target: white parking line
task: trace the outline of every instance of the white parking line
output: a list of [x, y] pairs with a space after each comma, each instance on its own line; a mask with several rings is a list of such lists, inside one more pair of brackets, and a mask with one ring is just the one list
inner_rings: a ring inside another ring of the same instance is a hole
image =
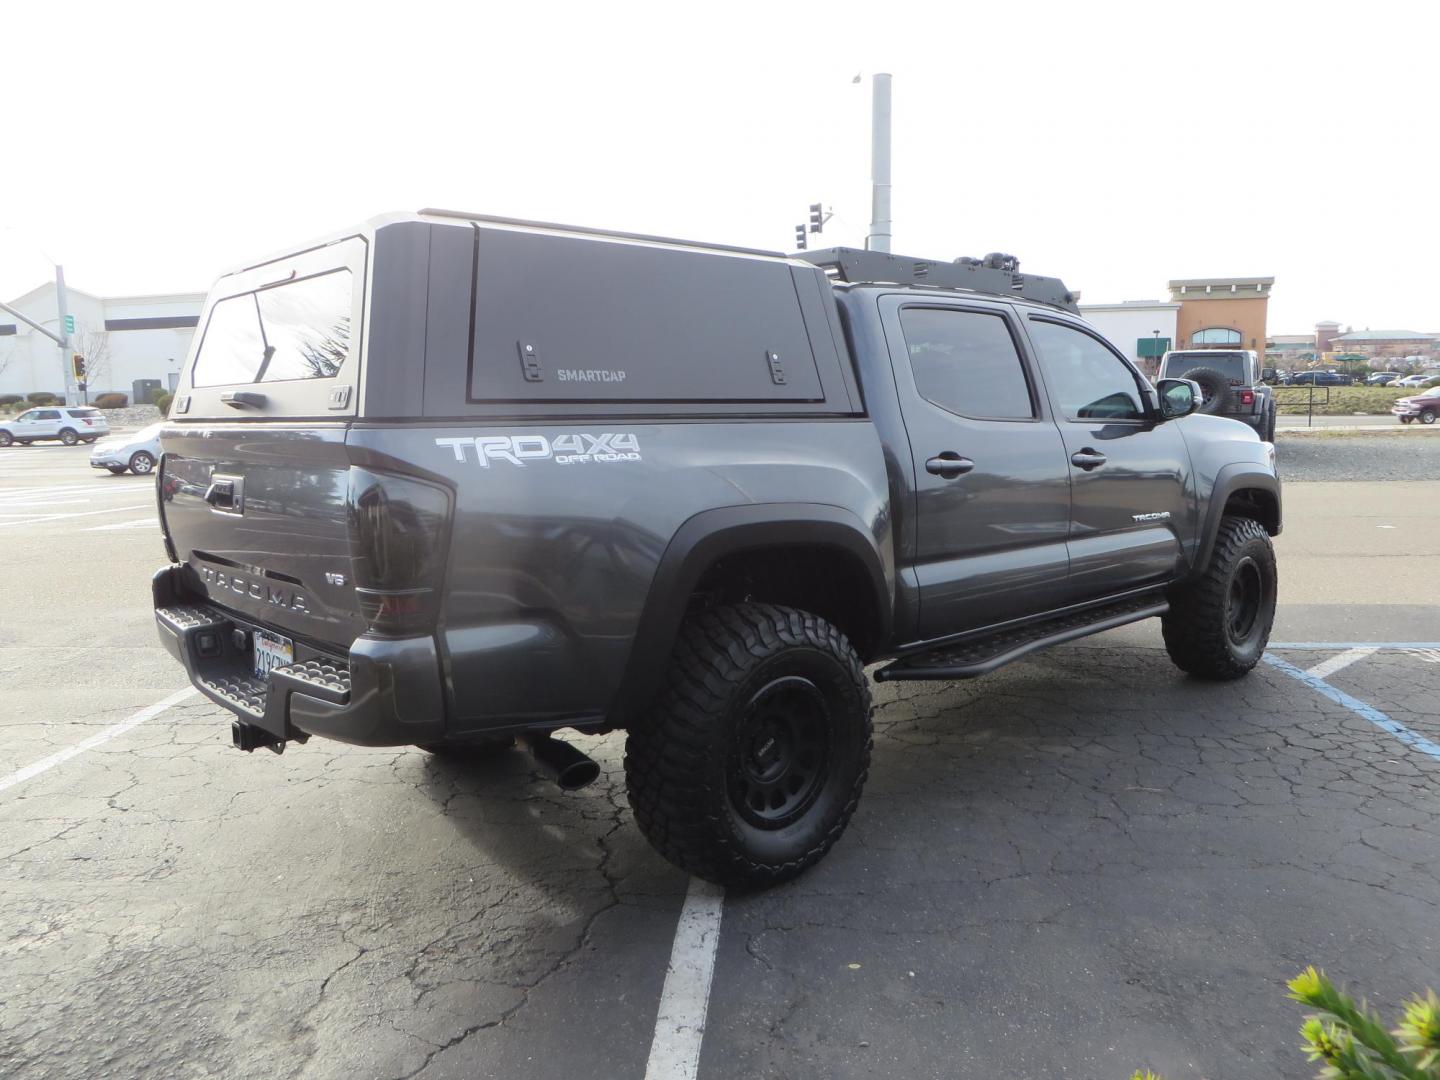
[[644, 1080], [694, 1080], [697, 1072], [720, 929], [724, 892], [720, 887], [692, 877], [678, 922], [669, 965], [661, 996], [654, 1035]]
[[1305, 673], [1319, 679], [1325, 679], [1353, 663], [1375, 653], [1378, 649], [1368, 646], [1362, 646], [1349, 649], [1308, 669]]
[[142, 518], [125, 522], [95, 526], [86, 527], [80, 531], [97, 531], [130, 530], [151, 527], [158, 528], [158, 521], [153, 517]]
[[143, 509], [147, 508], [146, 503], [114, 507], [82, 512], [51, 514], [35, 514], [28, 517], [24, 520], [10, 521], [0, 521], [0, 528], [13, 527], [42, 523], [64, 519], [69, 519], [130, 510]]
[[93, 735], [72, 746], [53, 754], [0, 779], [0, 792], [8, 789], [43, 773], [81, 754], [97, 747], [142, 724], [196, 693], [193, 687], [187, 687], [139, 711], [128, 718]]

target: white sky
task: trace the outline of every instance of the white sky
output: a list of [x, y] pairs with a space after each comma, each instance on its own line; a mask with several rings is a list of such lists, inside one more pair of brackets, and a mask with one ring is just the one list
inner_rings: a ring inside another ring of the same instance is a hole
[[862, 245], [869, 217], [869, 73], [894, 72], [894, 251], [937, 258], [1006, 250], [1032, 272], [1059, 275], [1090, 302], [1163, 297], [1170, 277], [1275, 275], [1270, 332], [1305, 332], [1320, 318], [1360, 327], [1440, 330], [1436, 67], [1440, 4], [1410, 2], [1002, 3], [529, 4], [457, 3], [75, 3], [5, 4], [0, 82], [8, 149], [0, 173], [0, 297], [15, 297], [53, 274], [45, 255], [64, 263], [71, 286], [104, 295], [205, 289], [227, 267], [384, 211], [431, 205], [788, 250], [808, 203], [821, 199], [837, 213], [819, 243]]

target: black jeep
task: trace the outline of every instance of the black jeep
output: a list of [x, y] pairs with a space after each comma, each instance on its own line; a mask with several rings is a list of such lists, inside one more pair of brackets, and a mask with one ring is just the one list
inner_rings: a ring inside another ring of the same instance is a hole
[[1274, 443], [1277, 407], [1265, 372], [1254, 350], [1201, 349], [1168, 351], [1163, 357], [1157, 378], [1181, 378], [1196, 382], [1201, 388], [1203, 399], [1199, 412], [1238, 420], [1254, 428], [1263, 440]]

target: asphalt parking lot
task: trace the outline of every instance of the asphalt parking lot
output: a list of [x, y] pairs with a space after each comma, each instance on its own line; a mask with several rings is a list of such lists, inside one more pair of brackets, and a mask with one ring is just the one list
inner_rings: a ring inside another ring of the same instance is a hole
[[627, 813], [619, 736], [577, 740], [604, 768], [598, 784], [568, 795], [536, 777], [523, 755], [453, 765], [416, 750], [371, 750], [315, 741], [280, 756], [234, 752], [224, 711], [190, 694], [152, 629], [147, 579], [163, 559], [150, 480], [90, 471], [87, 447], [0, 450], [0, 541], [5, 549], [0, 647], [6, 702], [0, 746], [0, 1074], [30, 1077], [691, 1077], [733, 1077], [1125, 1077], [1145, 1065], [1172, 1079], [1309, 1077], [1282, 983], [1309, 962], [1358, 988], [1388, 1015], [1411, 991], [1440, 982], [1440, 619], [1433, 599], [1440, 565], [1440, 479], [1320, 480], [1352, 440], [1308, 444], [1286, 470], [1286, 532], [1279, 540], [1282, 603], [1268, 663], [1235, 685], [1198, 684], [1171, 667], [1152, 623], [1111, 632], [966, 683], [880, 685], [871, 782], [848, 834], [812, 873], [770, 893], [716, 898], [697, 888], [687, 909], [719, 915], [709, 995], [685, 999], [683, 950], [688, 880], [649, 850]]

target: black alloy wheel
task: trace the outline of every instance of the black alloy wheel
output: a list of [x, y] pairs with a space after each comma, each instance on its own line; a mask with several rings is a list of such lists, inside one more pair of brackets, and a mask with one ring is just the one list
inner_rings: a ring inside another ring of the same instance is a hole
[[732, 807], [745, 821], [758, 828], [772, 830], [785, 827], [802, 816], [814, 802], [824, 784], [830, 751], [831, 720], [824, 693], [808, 678], [789, 675], [775, 680], [759, 690], [745, 706], [732, 740], [727, 789]]

